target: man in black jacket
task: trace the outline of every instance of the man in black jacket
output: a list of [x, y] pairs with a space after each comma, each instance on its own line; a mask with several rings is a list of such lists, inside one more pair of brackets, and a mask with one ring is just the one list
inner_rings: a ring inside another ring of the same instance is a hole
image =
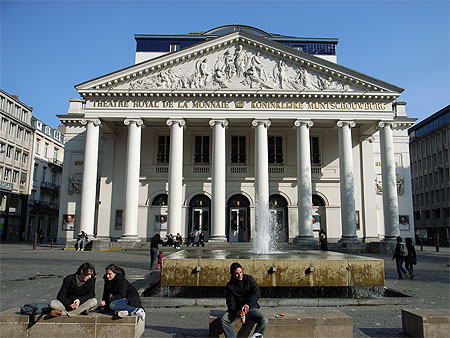
[[260, 310], [260, 306], [257, 302], [260, 296], [260, 291], [258, 286], [252, 276], [244, 274], [242, 267], [239, 263], [235, 262], [231, 264], [230, 269], [231, 278], [226, 287], [226, 298], [227, 310], [221, 320], [222, 326], [226, 337], [236, 337], [231, 324], [237, 319], [241, 317], [241, 320], [246, 317], [257, 323], [253, 337], [262, 337], [265, 331], [269, 321], [266, 315]]
[[89, 310], [97, 305], [97, 301], [95, 298], [95, 268], [91, 263], [86, 262], [79, 267], [76, 273], [67, 276], [63, 279], [63, 283], [57, 296], [57, 300], [52, 300], [50, 303], [50, 309], [52, 307], [51, 316], [71, 316], [78, 315], [82, 313], [87, 314]]

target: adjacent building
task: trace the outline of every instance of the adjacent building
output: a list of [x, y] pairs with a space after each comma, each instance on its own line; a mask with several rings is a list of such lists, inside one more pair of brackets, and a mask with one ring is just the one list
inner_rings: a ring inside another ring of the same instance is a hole
[[435, 241], [437, 235], [439, 235], [441, 243], [449, 244], [450, 232], [450, 207], [449, 155], [450, 135], [450, 104], [419, 123], [408, 130], [410, 141], [411, 165], [413, 194], [414, 218], [417, 238], [423, 239], [431, 243]]
[[32, 159], [33, 137], [34, 130], [31, 124], [32, 108], [26, 105], [15, 95], [11, 95], [0, 89], [0, 111], [1, 115], [0, 128], [0, 235], [1, 241], [16, 241], [25, 239], [28, 197], [30, 182], [30, 166]]
[[206, 32], [175, 35], [136, 35], [136, 65], [75, 85], [81, 98], [71, 99], [68, 114], [58, 116], [66, 128], [58, 240], [71, 241], [81, 229], [98, 239], [129, 241], [147, 240], [155, 234], [179, 233], [184, 236], [200, 228], [208, 241], [250, 242], [258, 231], [257, 210], [267, 209], [277, 217], [276, 229], [279, 241], [293, 241], [300, 246], [312, 242], [320, 229], [326, 230], [330, 241], [353, 242], [393, 241], [397, 235], [414, 237], [408, 131], [415, 120], [407, 116], [406, 103], [398, 100], [404, 89], [337, 64], [336, 47], [338, 39], [303, 38], [268, 33], [253, 27], [234, 25], [215, 28]]
[[28, 223], [26, 235], [27, 240], [32, 240], [35, 232], [43, 235], [41, 236], [46, 239], [57, 238], [57, 233], [59, 210], [61, 178], [62, 174], [64, 150], [63, 136], [60, 130], [53, 128], [32, 116], [31, 123], [35, 130], [34, 137], [33, 165], [32, 176], [30, 187], [29, 210]]

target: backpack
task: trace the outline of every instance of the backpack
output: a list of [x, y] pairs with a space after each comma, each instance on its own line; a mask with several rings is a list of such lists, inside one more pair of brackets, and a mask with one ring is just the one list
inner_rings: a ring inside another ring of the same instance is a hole
[[408, 250], [405, 243], [401, 242], [400, 245], [400, 247], [399, 252], [401, 257], [407, 257], [408, 255]]
[[46, 303], [35, 302], [33, 303], [26, 304], [21, 307], [20, 308], [20, 313], [24, 315], [39, 315], [43, 313], [49, 313], [51, 309], [50, 310], [49, 305], [50, 304]]

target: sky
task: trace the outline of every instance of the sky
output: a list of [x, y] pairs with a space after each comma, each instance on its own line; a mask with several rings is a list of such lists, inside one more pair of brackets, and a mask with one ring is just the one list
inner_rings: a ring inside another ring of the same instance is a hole
[[222, 25], [239, 24], [253, 26], [270, 33], [302, 37], [339, 38], [337, 53], [339, 64], [405, 89], [398, 101], [407, 101], [408, 117], [416, 118], [420, 121], [449, 104], [450, 100], [449, 13], [449, 1], [244, 1], [63, 1], [10, 1], [0, 0], [0, 88], [11, 94], [17, 94], [22, 102], [33, 108], [33, 115], [55, 128], [60, 124], [57, 114], [67, 114], [69, 98], [80, 98], [73, 86], [91, 79], [133, 65], [136, 46], [133, 34], [179, 34], [209, 30]]

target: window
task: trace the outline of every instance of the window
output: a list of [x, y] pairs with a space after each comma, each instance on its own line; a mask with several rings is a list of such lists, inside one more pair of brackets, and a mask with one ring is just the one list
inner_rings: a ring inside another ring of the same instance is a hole
[[14, 159], [15, 161], [19, 161], [21, 156], [19, 155], [21, 155], [21, 151], [20, 150], [16, 150], [15, 152]]
[[25, 173], [21, 173], [20, 184], [21, 185], [25, 185], [26, 183], [27, 178], [27, 174]]
[[10, 158], [11, 157], [11, 153], [13, 149], [14, 148], [10, 145], [7, 145], [6, 153], [6, 157]]
[[43, 182], [45, 182], [47, 167], [44, 166], [42, 172], [42, 178], [41, 182], [45, 183]]
[[28, 143], [29, 143], [30, 138], [30, 134], [31, 135], [29, 131], [25, 131], [25, 142]]
[[51, 173], [51, 182], [52, 184], [56, 184], [57, 173], [56, 172], [52, 170]]
[[18, 178], [19, 174], [19, 172], [17, 171], [13, 171], [13, 175], [12, 180], [13, 183], [17, 183]]
[[36, 143], [35, 147], [36, 145], [35, 153], [38, 154], [39, 154], [40, 150], [40, 139], [36, 139]]
[[59, 149], [55, 148], [53, 150], [53, 159], [56, 160], [57, 160], [58, 156], [58, 150]]
[[6, 131], [8, 121], [6, 119], [2, 118], [1, 129], [2, 131]]
[[23, 130], [24, 132], [23, 128], [19, 127], [17, 129], [17, 138], [21, 140], [23, 139]]
[[48, 157], [48, 148], [49, 144], [47, 143], [45, 143], [44, 146], [44, 151], [43, 155], [44, 157]]
[[5, 144], [0, 142], [0, 154], [1, 156], [4, 152], [5, 154]]
[[23, 164], [26, 164], [28, 160], [28, 154], [24, 153], [22, 155], [22, 160]]
[[158, 141], [158, 145], [157, 162], [160, 163], [168, 163], [169, 161], [170, 141], [170, 136], [159, 136]]
[[169, 47], [169, 51], [172, 52], [174, 52], [180, 50], [180, 44], [178, 43], [171, 43]]
[[3, 180], [6, 182], [8, 182], [10, 178], [11, 174], [11, 169], [6, 169], [5, 167]]
[[282, 164], [283, 162], [283, 156], [282, 137], [280, 136], [269, 136], [268, 139], [268, 162], [271, 164]]
[[14, 135], [15, 128], [15, 124], [14, 123], [10, 123], [9, 130], [9, 135]]
[[195, 163], [208, 164], [209, 162], [209, 136], [195, 136], [195, 144], [194, 157], [194, 161]]
[[21, 119], [22, 121], [26, 122], [27, 120], [27, 112], [24, 110], [22, 110]]
[[34, 164], [33, 174], [33, 178], [36, 182], [38, 180], [37, 173], [39, 165], [40, 164], [35, 163], [37, 164]]
[[311, 137], [311, 161], [313, 165], [320, 165], [321, 161], [320, 160], [319, 138], [320, 137]]
[[231, 141], [231, 162], [234, 164], [245, 164], [246, 162], [246, 137], [244, 136], [232, 136]]
[[50, 135], [51, 133], [51, 128], [49, 126], [45, 126], [44, 132], [46, 133], [44, 134]]

